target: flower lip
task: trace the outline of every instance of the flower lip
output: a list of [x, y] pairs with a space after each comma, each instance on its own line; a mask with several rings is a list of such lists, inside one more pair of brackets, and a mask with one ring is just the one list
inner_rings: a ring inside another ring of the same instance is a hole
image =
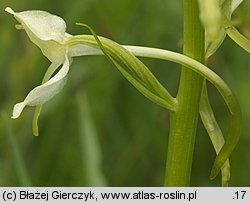
[[13, 15], [22, 25], [26, 32], [30, 32], [34, 35], [41, 40], [46, 41], [53, 40], [59, 43], [63, 43], [64, 41], [65, 36], [66, 32], [66, 25], [65, 21], [61, 18], [57, 16], [44, 11], [37, 10], [18, 12], [13, 11], [10, 7], [6, 7], [5, 11]]
[[[43, 104], [48, 101], [61, 91], [61, 90], [64, 86], [66, 82], [70, 64], [69, 59], [66, 55], [65, 60], [62, 67], [58, 72], [57, 74], [56, 74], [46, 82], [39, 86], [38, 86], [31, 90], [24, 100], [23, 102], [18, 103], [14, 106], [12, 118], [15, 119], [19, 117], [26, 105], [27, 106], [36, 106], [42, 104]], [[52, 63], [50, 67], [55, 70], [57, 69], [58, 65], [59, 64], [54, 64]]]

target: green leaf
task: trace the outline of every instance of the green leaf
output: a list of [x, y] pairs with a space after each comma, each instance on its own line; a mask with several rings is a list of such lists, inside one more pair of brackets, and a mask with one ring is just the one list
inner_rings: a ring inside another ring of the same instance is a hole
[[250, 53], [250, 40], [249, 40], [238, 31], [226, 17], [224, 19], [224, 23], [225, 31], [230, 38], [237, 44], [242, 48], [249, 53]]
[[[225, 142], [223, 134], [217, 122], [210, 104], [208, 96], [207, 91], [206, 81], [204, 81], [203, 87], [200, 104], [200, 115], [205, 128], [212, 142], [214, 148], [217, 154], [219, 153]], [[222, 182], [222, 186], [228, 186], [230, 178], [230, 166], [229, 159], [227, 159], [227, 160], [221, 169]]]
[[97, 186], [101, 187], [106, 186], [106, 182], [105, 177], [102, 171], [102, 155], [101, 148], [99, 142], [96, 128], [92, 118], [91, 111], [88, 101], [87, 94], [78, 92], [77, 97], [77, 107], [79, 114], [79, 139], [81, 146], [82, 156], [82, 164], [84, 171], [83, 171], [86, 181], [86, 185], [91, 186]]
[[21, 157], [21, 152], [15, 135], [13, 131], [13, 128], [10, 123], [7, 114], [4, 112], [3, 111], [1, 116], [4, 124], [4, 126], [6, 131], [6, 135], [8, 138], [10, 142], [11, 146], [11, 150], [13, 151], [14, 163], [17, 176], [20, 182], [20, 185], [24, 187], [31, 187], [32, 185], [32, 183], [29, 175], [27, 170], [25, 162], [22, 156]]
[[82, 43], [86, 45], [86, 44], [90, 46], [99, 47], [103, 52], [105, 56], [109, 59], [111, 63], [115, 65], [117, 68], [132, 85], [145, 96], [152, 101], [159, 105], [172, 111], [174, 111], [176, 103], [175, 99], [171, 96], [169, 92], [164, 88], [147, 67], [137, 58], [132, 54], [125, 49], [120, 45], [112, 41], [107, 39], [104, 42], [103, 38], [97, 36], [92, 29], [88, 26], [84, 24], [77, 24], [87, 27], [95, 37], [84, 35], [86, 36], [75, 36], [69, 37], [67, 41], [66, 40], [66, 45], [72, 47], [76, 44]]

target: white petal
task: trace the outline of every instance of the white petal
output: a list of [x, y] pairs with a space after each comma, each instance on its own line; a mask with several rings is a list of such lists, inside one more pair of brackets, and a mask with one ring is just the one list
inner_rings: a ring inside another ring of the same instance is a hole
[[69, 55], [72, 57], [81, 56], [94, 55], [98, 55], [102, 54], [102, 51], [99, 49], [86, 45], [80, 44], [76, 44], [78, 45], [74, 45], [69, 48]]
[[63, 42], [66, 31], [66, 26], [65, 21], [61, 18], [57, 16], [44, 11], [36, 10], [27, 11], [21, 12], [15, 12], [10, 8], [8, 7], [4, 10], [14, 15], [17, 20], [22, 24], [25, 30], [28, 28], [31, 32], [33, 32], [36, 36], [42, 40], [54, 40], [58, 42]]
[[66, 80], [67, 77], [66, 77], [69, 70], [69, 60], [67, 56], [62, 67], [55, 76], [54, 76], [47, 82], [31, 90], [23, 102], [19, 103], [17, 103], [14, 107], [12, 117], [14, 119], [19, 117], [21, 113], [25, 106], [34, 106], [45, 103], [46, 102], [52, 98], [58, 93], [59, 93], [65, 84]]
[[10, 7], [6, 7], [5, 10], [7, 12], [14, 15], [15, 13]]
[[231, 12], [233, 13], [236, 9], [243, 1], [244, 0], [234, 0], [232, 1]]
[[15, 18], [21, 23], [21, 27], [25, 30], [32, 42], [38, 46], [41, 50], [44, 55], [53, 63], [61, 63], [64, 61], [64, 57], [66, 53], [66, 47], [61, 43], [64, 41], [66, 33], [66, 25], [63, 19], [59, 17], [44, 11], [26, 11], [18, 13], [13, 11], [11, 8], [8, 7], [4, 10], [14, 15]]
[[221, 19], [220, 5], [218, 0], [199, 0], [200, 18], [201, 21], [205, 29], [206, 33], [206, 37], [208, 40], [209, 41], [213, 41], [217, 39], [220, 33], [221, 29], [222, 22]]

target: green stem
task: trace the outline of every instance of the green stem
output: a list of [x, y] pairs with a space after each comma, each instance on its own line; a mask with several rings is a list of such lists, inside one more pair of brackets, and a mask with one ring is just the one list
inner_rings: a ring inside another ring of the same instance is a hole
[[[166, 169], [165, 186], [189, 186], [194, 146], [196, 131], [199, 110], [199, 106], [202, 87], [202, 77], [193, 71], [182, 66], [182, 70], [179, 88], [177, 96], [177, 100], [178, 104], [176, 112], [171, 112], [170, 117], [170, 131], [168, 147], [167, 162]], [[202, 62], [204, 61], [204, 32], [199, 19], [198, 0], [184, 0], [183, 8], [184, 12], [184, 48], [183, 53], [188, 56]]]

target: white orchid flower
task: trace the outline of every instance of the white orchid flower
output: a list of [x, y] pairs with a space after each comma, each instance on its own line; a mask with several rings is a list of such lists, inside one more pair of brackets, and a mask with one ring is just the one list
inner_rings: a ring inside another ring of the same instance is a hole
[[[21, 25], [18, 25], [17, 28], [24, 29], [33, 43], [34, 43], [40, 48], [42, 52], [51, 62], [51, 64], [45, 74], [42, 85], [38, 86], [31, 90], [23, 101], [15, 105], [13, 111], [12, 118], [18, 118], [26, 106], [37, 106], [34, 116], [33, 123], [33, 131], [34, 135], [38, 135], [38, 129], [37, 122], [41, 109], [41, 105], [48, 101], [58, 93], [64, 86], [69, 69], [70, 62], [72, 61], [72, 57], [88, 55], [96, 55], [105, 54], [118, 69], [139, 91], [151, 100], [164, 107], [172, 109], [175, 102], [174, 98], [167, 91], [141, 61], [118, 44], [105, 38], [100, 37], [105, 45], [105, 49], [100, 41], [91, 28], [83, 24], [78, 24], [89, 28], [88, 29], [95, 35], [85, 35], [73, 36], [67, 33], [66, 32], [66, 25], [63, 19], [44, 11], [33, 11], [15, 12], [10, 8], [8, 7], [4, 10], [14, 15], [14, 16]], [[62, 64], [62, 68], [52, 77], [51, 77], [56, 70]], [[109, 53], [105, 52], [106, 48]]]
[[[79, 55], [79, 50], [81, 50], [81, 55], [87, 54], [87, 53], [94, 49], [90, 47], [85, 45], [78, 45], [70, 47], [64, 44], [66, 38], [71, 36], [66, 31], [66, 25], [63, 19], [59, 17], [44, 11], [33, 11], [15, 12], [10, 8], [8, 7], [4, 10], [14, 15], [14, 16], [21, 25], [17, 26], [17, 27], [25, 30], [32, 42], [36, 44], [41, 50], [44, 55], [52, 62], [47, 71], [45, 75], [43, 80], [43, 84], [32, 89], [26, 97], [23, 102], [17, 103], [14, 107], [13, 111], [12, 118], [18, 118], [22, 112], [25, 106], [35, 106], [43, 104], [49, 100], [57, 94], [64, 86], [69, 68], [71, 57]], [[57, 68], [62, 65], [62, 68], [51, 78], [50, 78]]]

